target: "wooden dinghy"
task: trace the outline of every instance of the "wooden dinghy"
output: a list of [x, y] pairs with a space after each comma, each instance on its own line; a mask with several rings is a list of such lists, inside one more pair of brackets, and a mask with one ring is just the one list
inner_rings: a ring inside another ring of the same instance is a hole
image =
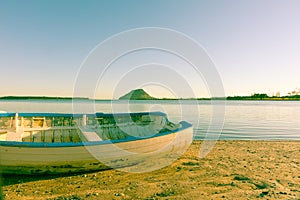
[[15, 173], [28, 174], [51, 173], [66, 173], [113, 168], [133, 172], [145, 172], [155, 170], [161, 168], [170, 164], [182, 154], [191, 144], [193, 137], [193, 132], [192, 125], [184, 121], [177, 124], [171, 123], [167, 118], [166, 114], [159, 112], [148, 112], [146, 113], [131, 113], [109, 114], [100, 113], [90, 114], [70, 114], [48, 113], [0, 113], [0, 161], [2, 173]]

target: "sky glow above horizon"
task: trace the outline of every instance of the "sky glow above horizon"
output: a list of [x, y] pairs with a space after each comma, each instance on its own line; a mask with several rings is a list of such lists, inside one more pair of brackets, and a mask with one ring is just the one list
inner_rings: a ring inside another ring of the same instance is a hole
[[[254, 93], [266, 93], [270, 95], [279, 91], [283, 96], [300, 86], [300, 0], [270, 0], [240, 1], [236, 0], [222, 1], [135, 1], [78, 1], [74, 2], [69, 0], [61, 1], [56, 0], [50, 1], [0, 1], [0, 49], [1, 83], [0, 96], [72, 96], [77, 75], [81, 65], [92, 50], [100, 43], [111, 36], [130, 29], [146, 27], [159, 27], [171, 29], [181, 32], [197, 41], [206, 51], [214, 63], [222, 79], [226, 96], [241, 95], [250, 95]], [[139, 55], [142, 61], [162, 60], [176, 69], [181, 70], [186, 65], [169, 56], [151, 54], [149, 59], [149, 53]], [[144, 88], [150, 95], [158, 97], [173, 97], [172, 92], [156, 86], [148, 86]], [[113, 98], [110, 83], [115, 81], [111, 76], [106, 79], [107, 89], [97, 91], [95, 98], [108, 99]], [[209, 97], [209, 92], [204, 83], [198, 84], [193, 82], [193, 76], [191, 76], [192, 87], [197, 97]], [[122, 67], [131, 63], [130, 56], [121, 62], [115, 64], [112, 74], [122, 71]], [[189, 97], [183, 91], [176, 97]]]

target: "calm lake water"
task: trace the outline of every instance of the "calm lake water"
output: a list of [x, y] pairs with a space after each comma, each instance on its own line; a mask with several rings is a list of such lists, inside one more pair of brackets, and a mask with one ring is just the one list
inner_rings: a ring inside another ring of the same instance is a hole
[[[20, 100], [0, 100], [0, 111], [13, 112], [57, 112], [61, 113], [84, 112], [103, 112], [107, 113], [114, 112], [136, 112], [161, 111], [167, 113], [170, 121], [177, 122], [183, 120], [188, 121], [194, 125], [194, 139], [205, 139], [207, 135], [211, 138], [225, 140], [290, 140], [300, 140], [300, 101], [213, 101], [194, 101], [190, 100], [176, 101], [134, 101], [129, 103], [126, 101], [92, 101], [82, 100], [72, 103], [72, 100], [34, 100], [30, 101]], [[224, 123], [221, 133], [213, 128]], [[212, 115], [215, 109], [217, 115]]]

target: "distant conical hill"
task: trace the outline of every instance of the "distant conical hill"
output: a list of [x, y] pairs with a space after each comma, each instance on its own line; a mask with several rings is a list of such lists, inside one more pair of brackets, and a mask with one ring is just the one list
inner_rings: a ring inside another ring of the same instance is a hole
[[151, 96], [142, 89], [135, 89], [137, 90], [133, 90], [123, 96], [122, 96], [118, 99], [123, 100], [150, 100], [157, 99]]

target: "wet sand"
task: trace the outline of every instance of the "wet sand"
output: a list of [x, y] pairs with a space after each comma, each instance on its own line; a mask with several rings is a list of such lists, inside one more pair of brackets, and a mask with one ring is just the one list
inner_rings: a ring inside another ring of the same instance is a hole
[[119, 171], [113, 169], [104, 171], [67, 175], [61, 176], [56, 175], [38, 176], [3, 175], [2, 180], [2, 196], [6, 199], [55, 199], [59, 200], [68, 199], [187, 199], [296, 199], [300, 200], [300, 141], [218, 141], [213, 150], [204, 158], [198, 158], [201, 141], [195, 141], [191, 146], [186, 153], [171, 165], [162, 169], [147, 173], [136, 174]]

